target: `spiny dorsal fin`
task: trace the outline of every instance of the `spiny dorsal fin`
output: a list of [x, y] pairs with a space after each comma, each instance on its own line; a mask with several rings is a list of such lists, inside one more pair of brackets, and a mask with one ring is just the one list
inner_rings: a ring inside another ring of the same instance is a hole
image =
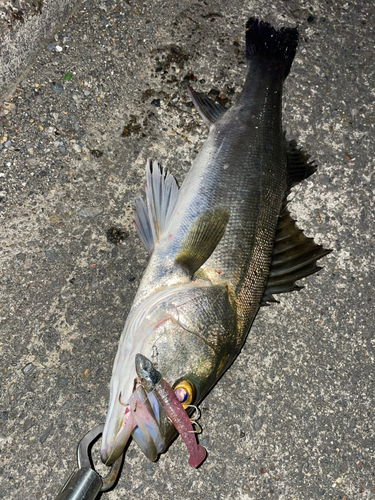
[[153, 251], [155, 243], [159, 241], [171, 216], [177, 200], [179, 189], [176, 180], [167, 170], [163, 170], [159, 163], [155, 161], [148, 160], [146, 167], [146, 184], [147, 206], [141, 198], [135, 199], [134, 219], [140, 238], [150, 255]]
[[321, 246], [316, 244], [313, 239], [305, 236], [302, 230], [299, 229], [285, 206], [283, 207], [276, 232], [272, 261], [267, 285], [263, 297], [261, 305], [268, 305], [268, 302], [277, 302], [271, 294], [288, 292], [302, 289], [295, 282], [322, 269], [316, 265], [317, 261], [332, 251], [325, 249]]
[[193, 223], [189, 232], [183, 242], [174, 263], [180, 266], [192, 277], [197, 271], [211, 255], [219, 243], [225, 231], [229, 218], [229, 210], [223, 208], [220, 208], [206, 212], [202, 215]]
[[287, 143], [287, 158], [288, 180], [288, 190], [290, 190], [293, 186], [312, 175], [316, 171], [317, 167], [313, 161], [309, 162], [310, 155], [304, 152], [302, 148], [298, 148], [295, 140], [292, 140]]
[[154, 244], [153, 236], [147, 207], [145, 203], [142, 198], [139, 197], [134, 200], [135, 206], [133, 212], [134, 222], [137, 229], [138, 234], [147, 252], [151, 254], [153, 250]]
[[226, 111], [221, 105], [214, 102], [207, 96], [203, 94], [196, 92], [188, 85], [187, 89], [194, 105], [197, 110], [199, 114], [206, 124], [208, 128]]

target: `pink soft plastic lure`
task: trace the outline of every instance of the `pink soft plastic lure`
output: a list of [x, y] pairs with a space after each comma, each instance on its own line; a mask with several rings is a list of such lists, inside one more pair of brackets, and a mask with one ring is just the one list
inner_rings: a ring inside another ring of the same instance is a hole
[[188, 464], [196, 468], [203, 462], [206, 457], [206, 449], [197, 443], [194, 431], [192, 425], [186, 412], [176, 395], [171, 386], [162, 378], [160, 373], [154, 368], [152, 363], [144, 355], [136, 354], [136, 365], [137, 373], [147, 391], [153, 393], [158, 402], [165, 412], [181, 436], [187, 448], [190, 455]]
[[193, 467], [198, 467], [203, 462], [206, 457], [206, 449], [197, 443], [194, 431], [192, 425], [186, 412], [170, 385], [162, 378], [155, 386], [153, 393], [167, 415], [170, 419], [181, 436], [187, 448], [190, 455], [188, 463]]

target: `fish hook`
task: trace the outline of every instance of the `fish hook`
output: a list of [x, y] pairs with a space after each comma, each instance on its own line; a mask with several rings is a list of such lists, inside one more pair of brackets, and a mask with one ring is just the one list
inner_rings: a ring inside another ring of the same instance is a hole
[[[201, 434], [203, 432], [202, 429], [202, 428], [198, 422], [194, 420], [190, 420], [191, 424], [192, 424], [193, 430], [188, 432], [197, 434]], [[197, 428], [195, 430], [194, 428], [194, 424]]]
[[119, 402], [121, 406], [126, 407], [130, 406], [129, 405], [128, 403], [123, 403], [121, 400], [121, 398], [122, 392], [120, 391], [118, 399], [118, 403]]
[[201, 416], [201, 412], [199, 408], [197, 406], [193, 405], [186, 405], [186, 409], [189, 408], [193, 408], [194, 410], [194, 411], [191, 416], [189, 416], [190, 421], [194, 421], [196, 422]]

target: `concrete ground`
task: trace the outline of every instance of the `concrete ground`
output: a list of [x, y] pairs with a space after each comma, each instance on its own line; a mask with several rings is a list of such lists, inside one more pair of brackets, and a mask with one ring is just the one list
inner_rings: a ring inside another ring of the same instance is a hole
[[0, 0], [0, 101], [7, 99], [14, 93], [17, 85], [26, 75], [37, 56], [54, 36], [73, 11], [79, 7], [81, 0]]
[[[148, 259], [132, 225], [132, 199], [143, 190], [146, 157], [160, 160], [181, 181], [206, 137], [206, 130], [190, 103], [185, 88], [188, 81], [199, 91], [222, 96], [227, 106], [237, 97], [245, 77], [243, 27], [250, 14], [280, 26], [300, 26], [300, 47], [285, 87], [284, 124], [289, 138], [295, 138], [319, 163], [319, 172], [292, 193], [291, 210], [307, 234], [334, 252], [324, 259], [324, 270], [304, 281], [304, 291], [282, 296], [280, 304], [261, 309], [240, 357], [201, 405], [203, 434], [199, 438], [210, 454], [198, 471], [188, 466], [186, 449], [179, 438], [157, 463], [150, 463], [133, 443], [128, 450], [122, 475], [116, 489], [103, 495], [103, 499], [143, 498], [152, 499], [375, 499], [374, 428], [374, 194], [375, 8], [369, 1], [211, 1], [181, 2], [104, 0], [84, 2], [77, 14], [48, 43], [10, 100], [3, 103], [0, 114], [1, 305], [0, 498], [52, 499], [75, 466], [75, 444], [89, 429], [106, 418], [111, 368], [124, 322]], [[116, 245], [107, 233], [110, 228], [120, 229], [122, 240]]]

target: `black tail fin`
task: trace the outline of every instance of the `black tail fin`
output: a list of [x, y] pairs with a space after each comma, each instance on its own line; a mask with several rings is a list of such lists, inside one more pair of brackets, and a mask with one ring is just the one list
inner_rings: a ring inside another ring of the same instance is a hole
[[298, 32], [297, 28], [283, 28], [276, 30], [268, 23], [258, 20], [254, 18], [250, 18], [246, 24], [246, 56], [248, 64], [252, 58], [259, 56], [271, 59], [280, 59], [280, 63], [284, 68], [284, 79], [288, 74], [295, 55], [298, 43]]

